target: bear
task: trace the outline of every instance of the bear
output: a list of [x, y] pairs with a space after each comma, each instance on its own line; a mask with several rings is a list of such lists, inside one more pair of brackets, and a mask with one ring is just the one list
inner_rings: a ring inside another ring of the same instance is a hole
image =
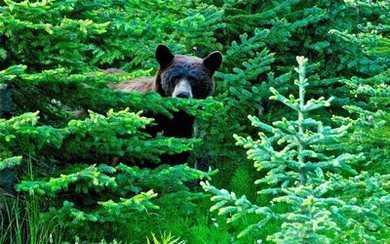
[[[220, 66], [222, 62], [222, 54], [218, 51], [213, 52], [203, 58], [181, 55], [174, 55], [168, 47], [164, 45], [158, 45], [155, 52], [155, 57], [159, 65], [159, 68], [154, 78], [142, 78], [116, 83], [109, 84], [110, 89], [119, 90], [125, 92], [139, 92], [143, 93], [155, 91], [163, 97], [173, 97], [187, 99], [203, 99], [211, 95], [213, 92], [215, 84], [213, 77], [214, 73]], [[152, 134], [159, 132], [168, 137], [187, 138], [192, 138], [194, 129], [194, 117], [189, 115], [183, 111], [172, 112], [173, 118], [171, 119], [162, 115], [152, 115], [155, 121], [158, 126]], [[189, 158], [189, 153], [182, 153], [173, 155], [163, 155], [160, 161], [172, 165], [184, 163]], [[109, 69], [104, 72], [111, 74], [119, 74], [121, 71], [117, 69]]]
[[[171, 97], [203, 99], [212, 94], [214, 87], [214, 82], [212, 78], [214, 72], [218, 69], [222, 62], [222, 54], [218, 51], [213, 52], [203, 59], [196, 57], [181, 55], [173, 55], [169, 48], [164, 45], [159, 45], [156, 49], [155, 57], [160, 66], [159, 70], [154, 78], [141, 78], [128, 81], [123, 81], [119, 83], [111, 83], [107, 86], [115, 90], [120, 90], [126, 92], [143, 92], [155, 91], [163, 97]], [[111, 68], [104, 71], [105, 74], [123, 74], [124, 72], [119, 69]]]

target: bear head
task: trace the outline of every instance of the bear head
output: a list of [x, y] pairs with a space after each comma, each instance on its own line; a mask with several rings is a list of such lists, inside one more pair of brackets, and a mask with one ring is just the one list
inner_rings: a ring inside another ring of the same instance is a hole
[[222, 63], [222, 55], [219, 51], [213, 52], [203, 59], [197, 57], [193, 57], [181, 55], [173, 55], [169, 48], [163, 45], [159, 45], [156, 49], [156, 59], [160, 66], [160, 68], [155, 78], [155, 89], [161, 96], [166, 97], [192, 98], [199, 99], [203, 99], [212, 94], [214, 87], [214, 83], [212, 76]]

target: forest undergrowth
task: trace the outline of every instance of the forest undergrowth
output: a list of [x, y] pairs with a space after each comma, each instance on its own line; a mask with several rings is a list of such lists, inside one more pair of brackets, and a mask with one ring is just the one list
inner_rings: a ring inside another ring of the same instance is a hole
[[[390, 46], [389, 35], [390, 5], [388, 1], [322, 1], [279, 0], [271, 1], [192, 0], [188, 1], [154, 0], [148, 1], [6, 0], [0, 2], [0, 243], [325, 243], [385, 243], [390, 241], [389, 150]], [[126, 93], [109, 89], [108, 83], [155, 75], [158, 66], [153, 53], [159, 44], [167, 45], [174, 53], [202, 57], [218, 49], [223, 55], [222, 67], [214, 74], [215, 88], [213, 95], [205, 99], [163, 98], [156, 93]], [[169, 116], [180, 110], [195, 117], [196, 137], [188, 139], [147, 134], [148, 129], [156, 122], [148, 114]], [[188, 163], [171, 166], [160, 162], [161, 155], [190, 152]], [[108, 68], [122, 69], [124, 73], [108, 75], [103, 71]], [[75, 111], [89, 110], [84, 116], [75, 117]], [[145, 162], [152, 162], [156, 167], [145, 167]]]

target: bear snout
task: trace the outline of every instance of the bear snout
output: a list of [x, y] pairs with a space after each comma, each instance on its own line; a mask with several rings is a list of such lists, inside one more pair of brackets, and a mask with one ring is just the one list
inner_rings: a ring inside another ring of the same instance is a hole
[[176, 97], [181, 98], [189, 98], [190, 97], [190, 93], [187, 91], [183, 91], [179, 92], [176, 96]]
[[174, 90], [172, 94], [172, 97], [183, 98], [191, 98], [193, 97], [192, 90], [190, 83], [186, 80], [180, 80], [176, 85]]

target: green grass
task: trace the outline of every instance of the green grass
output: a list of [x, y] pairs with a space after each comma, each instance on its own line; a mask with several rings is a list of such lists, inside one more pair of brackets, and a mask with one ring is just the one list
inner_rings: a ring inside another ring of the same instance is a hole
[[29, 243], [33, 244], [40, 243], [61, 243], [63, 233], [60, 228], [55, 219], [48, 220], [41, 218], [40, 209], [40, 202], [34, 198], [23, 199], [20, 197], [16, 197], [3, 194], [0, 197], [0, 243], [20, 244], [25, 243]]

